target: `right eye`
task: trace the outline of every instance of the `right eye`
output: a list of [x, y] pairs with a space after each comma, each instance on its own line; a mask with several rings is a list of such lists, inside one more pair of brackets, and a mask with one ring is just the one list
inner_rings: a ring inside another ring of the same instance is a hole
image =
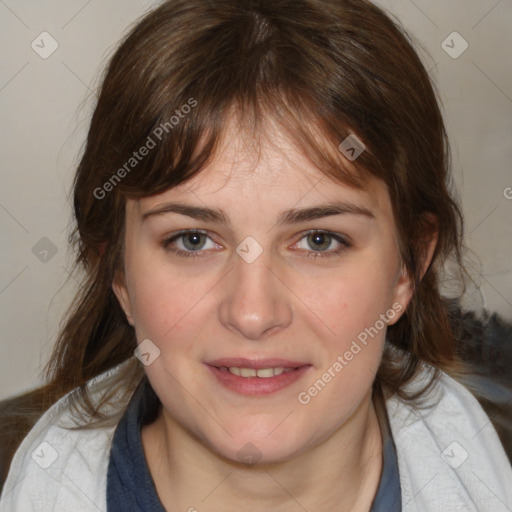
[[205, 245], [208, 239], [212, 241], [213, 245], [218, 246], [211, 239], [206, 232], [195, 230], [185, 230], [170, 236], [172, 237], [167, 238], [162, 242], [162, 246], [167, 250], [175, 254], [180, 257], [199, 257], [202, 251], [206, 250]]

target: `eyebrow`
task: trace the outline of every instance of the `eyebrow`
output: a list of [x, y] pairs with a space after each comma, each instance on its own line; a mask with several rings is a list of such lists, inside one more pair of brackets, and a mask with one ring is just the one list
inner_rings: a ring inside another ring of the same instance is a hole
[[[291, 209], [281, 213], [276, 224], [278, 225], [291, 224], [296, 224], [335, 215], [346, 214], [356, 215], [366, 217], [370, 219], [375, 219], [375, 215], [367, 208], [350, 203], [342, 202], [331, 203], [298, 209]], [[213, 208], [194, 206], [181, 203], [170, 202], [161, 205], [141, 215], [144, 222], [148, 217], [171, 213], [175, 213], [191, 217], [197, 220], [207, 222], [222, 223], [229, 226], [230, 222], [229, 218], [223, 210]]]

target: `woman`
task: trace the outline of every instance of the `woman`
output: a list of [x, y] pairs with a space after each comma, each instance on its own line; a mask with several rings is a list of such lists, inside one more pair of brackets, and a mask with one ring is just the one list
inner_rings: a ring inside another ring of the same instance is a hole
[[86, 270], [86, 279], [62, 331], [49, 366], [49, 383], [38, 395], [46, 411], [24, 439], [14, 456], [3, 491], [0, 511], [63, 510], [308, 510], [373, 511], [506, 510], [512, 500], [512, 470], [491, 422], [470, 392], [454, 380], [465, 375], [450, 325], [449, 304], [440, 294], [439, 283], [444, 261], [451, 256], [463, 274], [460, 211], [450, 193], [449, 149], [435, 90], [407, 35], [376, 6], [364, 0], [243, 1], [169, 0], [143, 18], [122, 43], [108, 66], [74, 183], [77, 261]]

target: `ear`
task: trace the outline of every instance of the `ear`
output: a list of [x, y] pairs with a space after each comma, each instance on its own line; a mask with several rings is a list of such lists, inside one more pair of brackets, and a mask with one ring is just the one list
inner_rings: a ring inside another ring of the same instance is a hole
[[[421, 279], [423, 278], [432, 260], [433, 256], [438, 240], [439, 229], [438, 218], [434, 214], [428, 213], [423, 216], [423, 233], [421, 239], [422, 248]], [[402, 261], [400, 270], [395, 281], [393, 296], [393, 304], [398, 303], [403, 307], [399, 310], [404, 313], [412, 297], [414, 292], [414, 280], [406, 268]], [[393, 320], [388, 322], [388, 326], [397, 322], [401, 315], [397, 315]]]
[[117, 271], [115, 275], [114, 279], [112, 283], [112, 288], [119, 302], [119, 303], [125, 314], [128, 322], [132, 326], [134, 326], [134, 322], [131, 310], [131, 305], [127, 288], [126, 283], [125, 274], [121, 271]]

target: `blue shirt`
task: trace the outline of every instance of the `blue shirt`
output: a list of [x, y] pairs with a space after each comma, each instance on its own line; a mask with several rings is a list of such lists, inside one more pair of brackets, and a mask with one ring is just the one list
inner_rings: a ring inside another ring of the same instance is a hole
[[[110, 454], [107, 476], [107, 512], [166, 512], [159, 498], [145, 458], [141, 437], [141, 429], [143, 425], [151, 423], [157, 418], [160, 402], [145, 376], [130, 401], [126, 410], [115, 431]], [[400, 484], [395, 446], [391, 434], [385, 405], [379, 393], [374, 401], [383, 440], [383, 465], [381, 479], [370, 512], [402, 512]]]

